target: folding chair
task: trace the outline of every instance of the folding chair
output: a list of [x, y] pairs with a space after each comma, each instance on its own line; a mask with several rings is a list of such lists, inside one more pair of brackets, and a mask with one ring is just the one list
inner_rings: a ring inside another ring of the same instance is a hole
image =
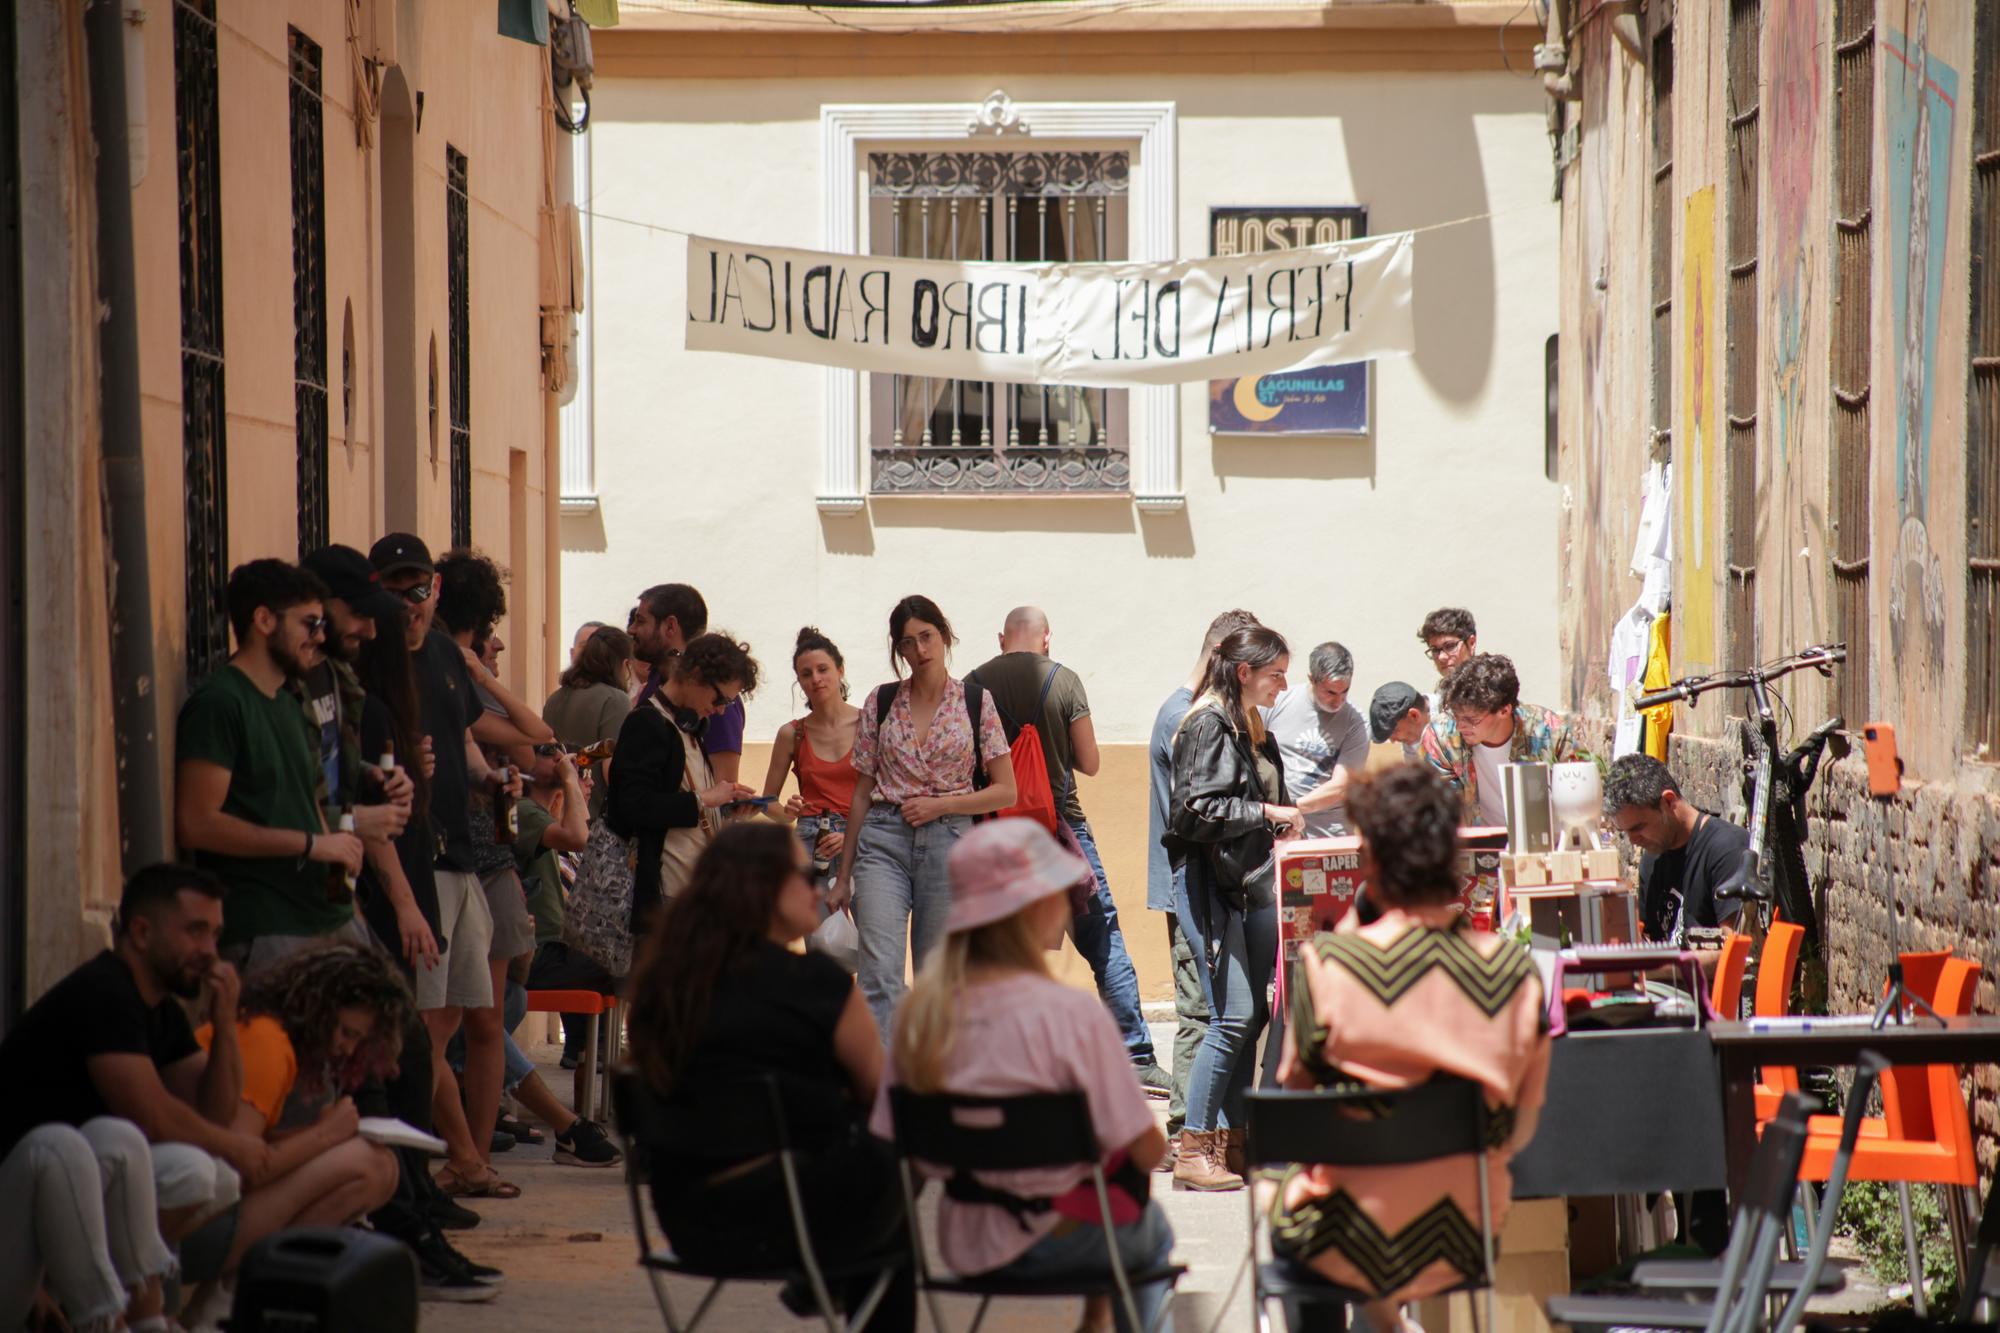
[[[770, 1115], [768, 1139], [774, 1146], [783, 1179], [800, 1262], [794, 1266], [717, 1267], [684, 1261], [665, 1248], [655, 1249], [650, 1238], [642, 1189], [652, 1178], [651, 1096], [634, 1070], [624, 1069], [613, 1072], [612, 1105], [625, 1150], [625, 1180], [639, 1248], [639, 1258], [670, 1333], [693, 1333], [725, 1285], [731, 1282], [786, 1283], [805, 1281], [829, 1333], [847, 1333], [864, 1325], [877, 1308], [904, 1259], [899, 1250], [829, 1265], [820, 1262], [809, 1231], [798, 1180], [798, 1168], [776, 1079], [768, 1075], [753, 1081], [761, 1087]], [[880, 1274], [859, 1307], [843, 1322], [826, 1280], [871, 1272]], [[667, 1274], [705, 1280], [710, 1284], [688, 1322], [679, 1321], [667, 1290]]]
[[[977, 1296], [980, 1303], [968, 1333], [977, 1333], [993, 1298], [1117, 1297], [1132, 1328], [1141, 1327], [1133, 1288], [1160, 1282], [1175, 1283], [1187, 1271], [1184, 1265], [1171, 1264], [1129, 1273], [1117, 1249], [1108, 1191], [1086, 1097], [1079, 1092], [1029, 1094], [1015, 1097], [986, 1097], [952, 1094], [919, 1094], [901, 1086], [890, 1088], [896, 1147], [911, 1224], [909, 1234], [916, 1279], [939, 1333], [946, 1329], [938, 1294]], [[957, 1172], [1034, 1170], [1087, 1165], [1098, 1201], [1109, 1271], [1107, 1276], [1069, 1276], [1040, 1279], [986, 1275], [938, 1277], [931, 1272], [916, 1219], [917, 1163]]]
[[1959, 1304], [1954, 1316], [1954, 1322], [1962, 1324], [1972, 1323], [1983, 1301], [2000, 1300], [2000, 1270], [1989, 1270], [1992, 1252], [2000, 1243], [2000, 1174], [1996, 1174], [1974, 1234], [1974, 1241]]
[[1576, 1328], [1639, 1327], [1673, 1329], [1701, 1329], [1709, 1333], [1749, 1333], [1760, 1321], [1760, 1309], [1769, 1290], [1782, 1231], [1788, 1226], [1799, 1166], [1805, 1150], [1808, 1114], [1814, 1102], [1803, 1093], [1787, 1093], [1763, 1133], [1751, 1165], [1749, 1182], [1733, 1219], [1731, 1239], [1714, 1286], [1704, 1296], [1691, 1288], [1670, 1296], [1621, 1296], [1563, 1295], [1547, 1301], [1550, 1320]]
[[[1485, 1290], [1485, 1329], [1496, 1330], [1492, 1286], [1495, 1247], [1488, 1177], [1488, 1114], [1481, 1086], [1461, 1078], [1441, 1077], [1402, 1092], [1344, 1088], [1301, 1091], [1254, 1091], [1247, 1096], [1246, 1169], [1295, 1164], [1358, 1167], [1408, 1166], [1444, 1157], [1467, 1155], [1476, 1158], [1482, 1267], [1480, 1275], [1439, 1294]], [[1246, 1267], [1252, 1272], [1253, 1308], [1262, 1327], [1268, 1300], [1276, 1299], [1306, 1304], [1353, 1306], [1377, 1299], [1378, 1295], [1302, 1274], [1293, 1266], [1257, 1261], [1258, 1213], [1255, 1187], [1245, 1189], [1250, 1225], [1248, 1246], [1223, 1302], [1225, 1309]]]

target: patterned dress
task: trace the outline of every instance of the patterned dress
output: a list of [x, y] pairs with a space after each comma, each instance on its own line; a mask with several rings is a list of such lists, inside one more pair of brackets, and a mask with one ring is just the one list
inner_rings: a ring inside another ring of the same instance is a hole
[[[1508, 1160], [1532, 1138], [1545, 1087], [1550, 1049], [1543, 986], [1529, 953], [1509, 940], [1462, 926], [1455, 906], [1388, 911], [1373, 923], [1317, 936], [1299, 953], [1301, 983], [1291, 995], [1290, 1037], [1279, 1072], [1285, 1087], [1299, 1088], [1343, 1084], [1402, 1090], [1443, 1074], [1468, 1079], [1484, 1087], [1489, 1111], [1488, 1180], [1495, 1233], [1504, 1218], [1512, 1187]], [[1464, 1154], [1397, 1168], [1288, 1167], [1269, 1190], [1273, 1248], [1341, 1285], [1400, 1302], [1453, 1287], [1483, 1272], [1476, 1157]]]

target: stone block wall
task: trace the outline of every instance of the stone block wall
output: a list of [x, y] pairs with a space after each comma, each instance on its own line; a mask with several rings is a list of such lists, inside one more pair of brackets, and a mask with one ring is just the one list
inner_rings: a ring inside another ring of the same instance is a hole
[[[1808, 801], [1810, 832], [1804, 859], [1816, 893], [1824, 886], [1829, 1008], [1837, 1012], [1866, 1011], [1876, 1003], [1889, 958], [1888, 886], [1896, 887], [1899, 947], [1907, 952], [1947, 948], [1984, 964], [1974, 1003], [1975, 1013], [2000, 1014], [2000, 797], [1943, 783], [1907, 784], [1894, 801], [1877, 801], [1868, 795], [1865, 765], [1859, 753], [1824, 764]], [[1670, 743], [1669, 764], [1697, 806], [1742, 820], [1741, 743], [1675, 735]], [[1983, 1178], [1991, 1178], [2000, 1159], [2000, 1070], [1988, 1065], [1967, 1081]]]

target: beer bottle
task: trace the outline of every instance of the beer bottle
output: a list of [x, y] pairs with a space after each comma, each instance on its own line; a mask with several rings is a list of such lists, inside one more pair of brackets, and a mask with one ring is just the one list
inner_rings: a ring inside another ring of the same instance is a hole
[[577, 769], [581, 771], [610, 758], [615, 746], [615, 739], [605, 738], [574, 752], [571, 757]]
[[493, 801], [494, 840], [497, 845], [510, 846], [519, 835], [518, 813], [513, 795], [508, 792], [507, 785], [513, 780], [517, 770], [510, 765], [498, 771], [501, 783], [496, 789]]
[[383, 750], [378, 766], [377, 781], [385, 791], [396, 767], [396, 759], [393, 739], [384, 740]]
[[[329, 867], [327, 891], [327, 900], [332, 903], [346, 904], [353, 902], [356, 891], [356, 875], [343, 864], [335, 863]], [[351, 807], [344, 807], [337, 826], [339, 832], [351, 834], [356, 831], [356, 822]]]

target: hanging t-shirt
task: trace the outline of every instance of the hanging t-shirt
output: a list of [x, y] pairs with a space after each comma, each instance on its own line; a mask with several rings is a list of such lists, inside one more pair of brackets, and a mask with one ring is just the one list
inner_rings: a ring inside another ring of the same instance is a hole
[[1505, 788], [1500, 770], [1502, 765], [1511, 762], [1511, 741], [1497, 746], [1478, 744], [1472, 745], [1477, 784], [1478, 803], [1482, 823], [1488, 826], [1497, 827], [1506, 825]]

